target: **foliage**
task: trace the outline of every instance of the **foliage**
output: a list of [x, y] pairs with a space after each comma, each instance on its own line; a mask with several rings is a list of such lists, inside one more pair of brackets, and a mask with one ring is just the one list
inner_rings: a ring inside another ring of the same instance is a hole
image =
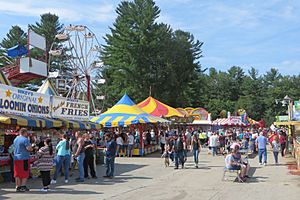
[[[202, 47], [203, 43], [196, 39], [191, 33], [181, 30], [174, 30], [167, 24], [157, 22], [160, 10], [153, 0], [134, 0], [132, 1], [122, 1], [116, 10], [118, 16], [110, 29], [110, 33], [106, 34], [104, 38], [102, 57], [104, 68], [98, 75], [98, 79], [105, 78], [106, 84], [96, 87], [95, 93], [105, 95], [105, 102], [97, 100], [98, 108], [104, 110], [115, 104], [120, 97], [126, 92], [138, 103], [150, 95], [174, 107], [203, 107], [212, 113], [213, 119], [226, 116], [226, 111], [235, 112], [239, 109], [245, 109], [250, 117], [256, 120], [265, 119], [268, 125], [274, 121], [274, 116], [286, 114], [287, 108], [275, 103], [275, 99], [282, 99], [286, 95], [297, 100], [300, 96], [300, 75], [288, 76], [283, 75], [274, 67], [263, 75], [253, 68], [246, 72], [241, 67], [233, 66], [228, 71], [221, 71], [212, 67], [208, 71], [201, 69]], [[47, 40], [47, 53], [52, 45], [57, 45], [55, 35], [61, 32], [63, 28], [58, 16], [49, 13], [41, 15], [40, 21], [30, 26], [37, 33], [45, 36]], [[26, 44], [26, 34], [17, 26], [13, 26], [5, 38], [0, 43], [1, 47], [8, 48], [20, 43]], [[51, 70], [62, 69], [65, 61], [51, 60]]]
[[111, 32], [104, 37], [106, 43], [103, 47], [103, 61], [105, 68], [103, 74], [108, 83], [106, 85], [107, 97], [110, 101], [107, 105], [111, 105], [126, 92], [130, 94], [136, 101], [141, 101], [149, 95], [153, 96], [175, 106], [186, 104], [187, 97], [196, 87], [196, 85], [190, 81], [193, 77], [197, 77], [197, 72], [200, 68], [198, 60], [201, 56], [201, 50], [202, 42], [195, 40], [192, 34], [179, 30], [173, 31], [168, 25], [156, 22], [160, 12], [159, 8], [155, 4], [152, 0], [136, 0], [132, 2], [123, 1], [118, 7], [116, 11], [118, 16], [112, 28], [110, 28]]
[[45, 13], [40, 16], [41, 17], [39, 22], [37, 22], [34, 24], [29, 25], [29, 29], [30, 28], [35, 32], [45, 37], [46, 39], [46, 52], [49, 52], [50, 48], [51, 50], [51, 46], [55, 41], [55, 37], [57, 34], [62, 32], [63, 28], [63, 23], [62, 25], [59, 21], [59, 17], [57, 15], [49, 13]]
[[26, 45], [27, 43], [27, 34], [18, 26], [12, 26], [8, 33], [7, 32], [5, 39], [4, 37], [0, 43], [0, 67], [2, 67], [10, 64], [10, 63], [14, 60], [5, 55], [5, 49], [7, 49], [15, 46], [19, 44]]
[[12, 27], [6, 35], [6, 38], [3, 38], [0, 44], [1, 47], [7, 49], [17, 45], [18, 44], [26, 45], [27, 43], [27, 34], [18, 26], [12, 26]]

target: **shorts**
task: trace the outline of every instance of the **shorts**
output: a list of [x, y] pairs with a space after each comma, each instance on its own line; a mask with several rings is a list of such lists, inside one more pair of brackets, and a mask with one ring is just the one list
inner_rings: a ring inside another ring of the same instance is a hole
[[241, 168], [241, 166], [235, 165], [230, 167], [226, 168], [229, 170], [240, 170]]
[[14, 177], [17, 178], [26, 179], [24, 178], [29, 178], [30, 166], [30, 160], [14, 160]]
[[200, 139], [200, 144], [203, 145], [205, 144], [206, 140], [207, 139]]

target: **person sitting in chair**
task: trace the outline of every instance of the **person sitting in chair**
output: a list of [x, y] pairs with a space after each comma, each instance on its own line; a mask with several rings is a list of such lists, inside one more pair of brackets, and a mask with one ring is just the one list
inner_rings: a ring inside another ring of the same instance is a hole
[[226, 168], [229, 170], [240, 170], [240, 175], [239, 173], [238, 178], [240, 182], [243, 182], [247, 179], [245, 178], [249, 178], [248, 173], [250, 166], [248, 163], [243, 162], [241, 158], [241, 154], [239, 152], [239, 146], [236, 142], [235, 144], [237, 145], [232, 145], [232, 150], [230, 154], [226, 156], [225, 160]]

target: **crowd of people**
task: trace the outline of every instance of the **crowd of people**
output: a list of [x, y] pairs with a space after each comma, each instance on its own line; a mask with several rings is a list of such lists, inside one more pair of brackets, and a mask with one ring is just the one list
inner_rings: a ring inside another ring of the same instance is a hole
[[187, 129], [178, 134], [177, 131], [166, 131], [165, 133], [161, 133], [160, 138], [162, 149], [162, 157], [171, 159], [175, 165], [175, 169], [178, 169], [180, 164], [184, 169], [184, 164], [187, 159], [187, 152], [192, 152], [195, 165], [198, 169], [199, 157], [200, 149], [208, 147], [209, 151], [212, 156], [221, 155], [225, 155], [225, 164], [228, 169], [233, 170], [240, 170], [239, 179], [242, 183], [248, 176], [248, 172], [250, 167], [249, 163], [242, 159], [242, 154], [258, 154], [258, 161], [260, 165], [267, 165], [267, 146], [269, 143], [274, 156], [274, 163], [278, 166], [278, 155], [281, 151], [282, 158], [286, 155], [287, 136], [286, 129], [279, 129], [275, 130], [259, 128], [228, 128], [224, 129], [223, 128], [214, 131], [210, 130], [192, 129], [193, 130]]
[[[10, 147], [13, 160], [13, 175], [15, 179], [16, 187], [16, 192], [25, 192], [30, 190], [26, 185], [28, 179], [30, 175], [30, 153], [35, 152], [38, 158], [36, 162], [38, 169], [39, 169], [43, 187], [40, 191], [47, 192], [50, 188], [51, 184], [56, 184], [59, 176], [64, 175], [64, 183], [67, 184], [73, 170], [77, 166], [79, 173], [79, 177], [75, 178], [76, 182], [83, 182], [88, 178], [97, 178], [95, 167], [95, 154], [97, 141], [93, 134], [86, 133], [78, 131], [73, 135], [61, 132], [56, 145], [54, 145], [51, 137], [41, 137], [39, 141], [34, 143], [30, 143], [29, 135], [27, 129], [22, 128], [18, 137], [16, 137], [11, 148]], [[112, 134], [106, 133], [103, 137], [103, 141], [105, 141], [105, 163], [107, 168], [105, 178], [112, 178], [114, 175], [114, 160], [117, 155], [117, 144]], [[54, 165], [56, 166], [53, 177], [51, 179], [51, 171]]]
[[[199, 159], [199, 155], [202, 148], [209, 148], [209, 152], [212, 156], [223, 155], [227, 155], [225, 159], [226, 168], [233, 170], [240, 170], [239, 179], [242, 183], [248, 176], [248, 172], [250, 167], [249, 163], [242, 159], [242, 154], [253, 154], [258, 153], [259, 165], [267, 165], [267, 144], [270, 144], [274, 157], [275, 164], [278, 164], [278, 156], [280, 152], [283, 157], [286, 152], [287, 138], [286, 129], [281, 129], [275, 130], [247, 128], [234, 128], [220, 129], [216, 131], [209, 130], [205, 131], [200, 129], [187, 129], [183, 131], [178, 131], [178, 129], [166, 130], [160, 130], [156, 135], [153, 129], [144, 132], [141, 138], [137, 130], [133, 132], [129, 131], [106, 133], [101, 132], [97, 138], [92, 134], [78, 131], [73, 135], [61, 132], [55, 146], [53, 143], [52, 138], [48, 137], [41, 138], [39, 142], [31, 143], [28, 137], [28, 129], [22, 128], [19, 135], [14, 141], [10, 151], [12, 154], [14, 170], [13, 174], [15, 179], [17, 192], [24, 192], [29, 190], [26, 184], [30, 171], [30, 152], [35, 151], [38, 157], [37, 165], [41, 175], [43, 188], [40, 190], [46, 193], [49, 189], [51, 184], [56, 184], [59, 177], [63, 170], [64, 179], [64, 183], [67, 184], [73, 169], [77, 166], [80, 175], [76, 179], [77, 182], [83, 182], [88, 178], [97, 178], [95, 167], [96, 145], [102, 142], [105, 147], [105, 163], [106, 169], [105, 178], [112, 178], [114, 175], [114, 169], [115, 157], [120, 156], [126, 156], [131, 157], [135, 145], [139, 145], [142, 138], [144, 145], [156, 144], [160, 144], [162, 157], [169, 162], [169, 159], [174, 162], [175, 169], [184, 168], [188, 152], [192, 153], [195, 166], [198, 169]], [[51, 171], [55, 163], [55, 171], [53, 177], [51, 177]]]

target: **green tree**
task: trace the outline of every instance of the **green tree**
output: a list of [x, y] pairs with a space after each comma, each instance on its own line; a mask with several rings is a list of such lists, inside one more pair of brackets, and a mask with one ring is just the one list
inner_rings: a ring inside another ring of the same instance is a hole
[[12, 26], [12, 27], [6, 35], [6, 38], [3, 38], [0, 44], [1, 47], [7, 49], [17, 45], [18, 44], [26, 45], [27, 43], [27, 35], [19, 26], [15, 25], [16, 26]]
[[60, 23], [59, 18], [57, 15], [49, 13], [45, 13], [40, 16], [41, 17], [39, 22], [37, 22], [34, 24], [29, 25], [30, 30], [31, 29], [38, 34], [39, 34], [45, 37], [46, 39], [46, 50], [48, 53], [50, 49], [52, 44], [55, 42], [55, 36], [63, 31], [63, 24]]
[[106, 43], [103, 47], [103, 61], [105, 68], [102, 74], [107, 81], [106, 88], [108, 98], [112, 101], [107, 103], [111, 105], [126, 92], [130, 94], [136, 101], [141, 101], [150, 94], [159, 99], [174, 106], [187, 105], [188, 99], [187, 99], [189, 87], [196, 87], [190, 84], [191, 79], [200, 68], [199, 63], [199, 59], [202, 53], [201, 49], [202, 43], [194, 39], [193, 34], [179, 30], [173, 32], [170, 26], [154, 21], [158, 18], [160, 11], [152, 0], [135, 0], [131, 2], [125, 1], [121, 2], [116, 11], [118, 16], [112, 28], [110, 28], [111, 32], [104, 37]]
[[9, 58], [5, 53], [5, 49], [7, 49], [17, 45], [18, 44], [26, 45], [27, 43], [27, 35], [20, 27], [16, 25], [17, 26], [12, 26], [12, 27], [6, 35], [6, 37], [2, 39], [2, 40], [0, 43], [0, 67], [2, 67], [10, 64], [11, 62], [12, 64], [13, 59]]

